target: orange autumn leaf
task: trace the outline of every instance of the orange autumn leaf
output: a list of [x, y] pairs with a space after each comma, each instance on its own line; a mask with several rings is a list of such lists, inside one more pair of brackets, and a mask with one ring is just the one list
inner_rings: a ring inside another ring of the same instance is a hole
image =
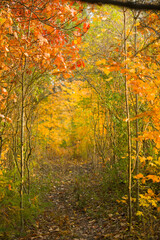
[[135, 179], [139, 179], [144, 177], [143, 174], [139, 173], [138, 175], [134, 176]]
[[12, 123], [12, 122], [11, 118], [7, 117], [6, 116], [6, 120], [10, 123]]
[[148, 191], [148, 193], [150, 196], [154, 196], [154, 191], [153, 193], [152, 189], [149, 188]]
[[156, 175], [148, 175], [145, 177], [149, 180], [151, 180], [155, 183], [156, 182], [160, 182], [160, 177]]

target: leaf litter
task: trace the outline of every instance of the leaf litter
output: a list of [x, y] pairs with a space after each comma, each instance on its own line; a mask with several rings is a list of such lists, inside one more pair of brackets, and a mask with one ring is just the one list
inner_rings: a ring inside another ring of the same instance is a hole
[[[129, 236], [127, 230], [127, 219], [122, 209], [118, 208], [118, 204], [116, 201], [112, 201], [112, 196], [109, 196], [106, 205], [105, 214], [97, 214], [102, 204], [97, 202], [97, 205], [92, 206], [88, 205], [85, 207], [80, 207], [78, 202], [74, 188], [73, 172], [74, 172], [74, 175], [78, 174], [77, 169], [73, 171], [69, 166], [69, 169], [64, 173], [59, 172], [57, 176], [61, 176], [58, 181], [53, 179], [53, 185], [52, 190], [48, 193], [45, 200], [50, 202], [50, 207], [45, 210], [37, 219], [36, 223], [29, 227], [24, 237], [19, 238], [19, 240], [85, 240], [103, 240], [140, 239], [134, 235], [135, 236]], [[82, 170], [86, 175], [87, 170], [82, 165]]]

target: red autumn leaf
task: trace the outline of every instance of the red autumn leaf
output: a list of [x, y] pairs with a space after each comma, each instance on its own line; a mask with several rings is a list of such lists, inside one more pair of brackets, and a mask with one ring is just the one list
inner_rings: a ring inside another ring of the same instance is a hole
[[88, 23], [84, 23], [83, 28], [84, 31], [86, 31], [90, 28], [90, 24]]
[[72, 70], [73, 70], [77, 67], [74, 65], [73, 65], [69, 68]]
[[81, 59], [77, 61], [77, 67], [85, 67], [85, 64], [84, 63]]

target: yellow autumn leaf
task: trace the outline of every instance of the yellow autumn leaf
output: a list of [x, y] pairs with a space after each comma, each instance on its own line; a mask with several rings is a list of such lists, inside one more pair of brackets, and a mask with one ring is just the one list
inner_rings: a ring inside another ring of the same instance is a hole
[[91, 20], [96, 21], [98, 20], [98, 17], [95, 17]]
[[148, 193], [150, 196], [154, 196], [154, 192], [150, 189], [148, 189]]
[[106, 68], [104, 69], [103, 70], [106, 75], [108, 75], [110, 72], [110, 70]]
[[140, 22], [135, 22], [137, 23], [133, 26], [139, 26], [140, 24]]
[[98, 61], [97, 60], [96, 65], [106, 64], [106, 59], [102, 59]]
[[52, 72], [52, 74], [59, 72], [59, 69], [53, 69]]
[[147, 159], [143, 156], [144, 157], [140, 157], [140, 162], [145, 162], [146, 160]]
[[102, 71], [107, 75], [110, 73], [110, 69], [106, 68], [97, 68]]
[[155, 163], [155, 165], [160, 166], [160, 159], [159, 157], [158, 161], [153, 162]]
[[143, 216], [144, 215], [143, 212], [139, 211], [137, 211], [136, 214], [138, 216]]
[[0, 17], [0, 23], [1, 25], [7, 20], [5, 18]]
[[150, 201], [152, 206], [156, 208], [157, 206], [157, 201], [153, 199]]
[[129, 72], [131, 73], [135, 73], [135, 69], [130, 69]]
[[105, 81], [107, 81], [107, 82], [113, 79], [111, 76], [110, 78], [106, 78]]

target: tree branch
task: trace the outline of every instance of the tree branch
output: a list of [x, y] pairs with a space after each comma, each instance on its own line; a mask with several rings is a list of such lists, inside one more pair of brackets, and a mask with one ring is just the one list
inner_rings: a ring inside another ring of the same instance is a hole
[[151, 3], [143, 2], [142, 4], [142, 1], [133, 1], [129, 0], [131, 1], [125, 0], [126, 1], [118, 0], [80, 0], [83, 2], [94, 4], [94, 3], [97, 4], [106, 4], [113, 5], [121, 7], [125, 7], [130, 9], [141, 10], [155, 10], [160, 11], [160, 5], [159, 1], [152, 1], [155, 3]]

